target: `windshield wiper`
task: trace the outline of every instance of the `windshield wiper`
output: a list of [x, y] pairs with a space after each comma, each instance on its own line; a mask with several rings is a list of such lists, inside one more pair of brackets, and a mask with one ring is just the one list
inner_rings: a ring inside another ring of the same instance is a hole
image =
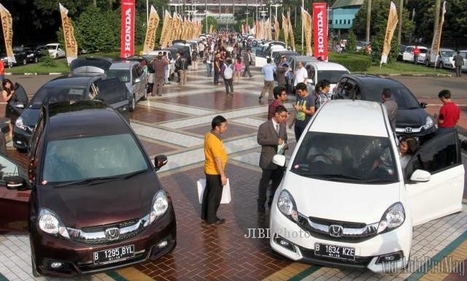
[[74, 185], [91, 185], [100, 184], [109, 181], [117, 179], [121, 177], [121, 175], [117, 175], [119, 176], [102, 177], [98, 177], [83, 179], [74, 181], [70, 181], [55, 185], [55, 187], [62, 187]]
[[123, 175], [122, 174], [121, 179], [128, 179], [133, 177], [137, 175], [145, 173], [148, 170], [140, 170], [138, 171], [132, 172], [128, 174]]

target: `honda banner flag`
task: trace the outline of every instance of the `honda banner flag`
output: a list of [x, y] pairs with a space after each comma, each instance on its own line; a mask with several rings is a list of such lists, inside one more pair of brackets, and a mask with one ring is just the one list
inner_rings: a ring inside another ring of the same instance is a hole
[[121, 13], [121, 40], [120, 53], [120, 57], [125, 58], [134, 55], [135, 19], [135, 0], [122, 0]]
[[313, 32], [314, 52], [314, 56], [324, 61], [328, 61], [328, 32], [327, 9], [327, 3], [313, 3], [312, 7], [313, 9]]

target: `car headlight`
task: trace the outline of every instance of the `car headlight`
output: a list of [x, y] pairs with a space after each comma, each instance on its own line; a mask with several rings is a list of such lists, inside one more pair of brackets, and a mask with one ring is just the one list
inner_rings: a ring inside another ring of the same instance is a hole
[[427, 116], [426, 119], [426, 121], [424, 125], [423, 126], [424, 129], [428, 129], [432, 127], [433, 127], [434, 123], [432, 118], [429, 116]]
[[21, 117], [17, 118], [17, 119], [15, 123], [15, 126], [22, 130], [26, 130], [26, 127], [23, 122], [23, 118]]
[[28, 54], [27, 57], [30, 58], [34, 57], [34, 54]]
[[149, 218], [149, 222], [150, 224], [155, 221], [158, 217], [162, 216], [167, 210], [169, 206], [169, 204], [168, 199], [166, 194], [165, 191], [161, 190], [156, 193], [156, 194], [153, 199], [152, 205], [152, 209]]
[[292, 220], [296, 222], [298, 222], [298, 213], [296, 204], [291, 194], [286, 190], [282, 190], [280, 194], [277, 202], [277, 206], [282, 213], [287, 217]]
[[405, 219], [405, 211], [401, 203], [398, 202], [389, 207], [383, 215], [379, 223], [378, 228], [378, 233], [380, 233], [390, 231], [398, 227], [404, 223]]
[[60, 219], [57, 214], [47, 209], [42, 209], [39, 214], [38, 224], [40, 229], [44, 232], [55, 236], [59, 235], [65, 238], [69, 239], [69, 235], [67, 230], [64, 224], [62, 223], [61, 223]]

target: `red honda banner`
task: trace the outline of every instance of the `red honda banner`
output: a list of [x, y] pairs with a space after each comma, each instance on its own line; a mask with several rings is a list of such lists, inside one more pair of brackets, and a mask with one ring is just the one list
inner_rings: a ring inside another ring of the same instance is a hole
[[134, 55], [135, 16], [135, 0], [122, 0], [121, 11], [121, 38], [120, 57], [125, 58]]
[[324, 61], [328, 61], [328, 31], [327, 8], [327, 3], [312, 3], [313, 13], [313, 32], [314, 52], [314, 56]]

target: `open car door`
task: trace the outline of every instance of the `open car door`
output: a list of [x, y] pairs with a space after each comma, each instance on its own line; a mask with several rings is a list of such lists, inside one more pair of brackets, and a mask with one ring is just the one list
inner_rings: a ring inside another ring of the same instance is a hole
[[25, 90], [19, 83], [15, 83], [15, 89], [14, 93], [12, 97], [8, 102], [6, 109], [7, 110], [8, 110], [10, 115], [11, 123], [14, 124], [16, 120], [21, 114], [26, 107], [29, 101], [27, 94]]
[[[462, 162], [460, 144], [456, 130], [443, 135], [437, 136], [425, 143], [414, 155], [407, 165], [404, 172], [406, 176], [406, 188], [409, 199], [413, 222], [414, 226], [451, 214], [461, 211], [464, 186], [464, 177], [465, 171]], [[420, 169], [429, 173], [425, 173], [425, 182], [418, 181], [416, 182], [410, 180], [414, 173], [421, 172]]]
[[130, 101], [132, 96], [127, 89], [125, 85], [120, 79], [116, 78], [109, 78], [105, 79], [102, 79], [95, 82], [97, 87], [99, 90], [98, 94], [96, 98], [102, 101], [116, 110], [129, 122], [130, 117], [129, 114]]

